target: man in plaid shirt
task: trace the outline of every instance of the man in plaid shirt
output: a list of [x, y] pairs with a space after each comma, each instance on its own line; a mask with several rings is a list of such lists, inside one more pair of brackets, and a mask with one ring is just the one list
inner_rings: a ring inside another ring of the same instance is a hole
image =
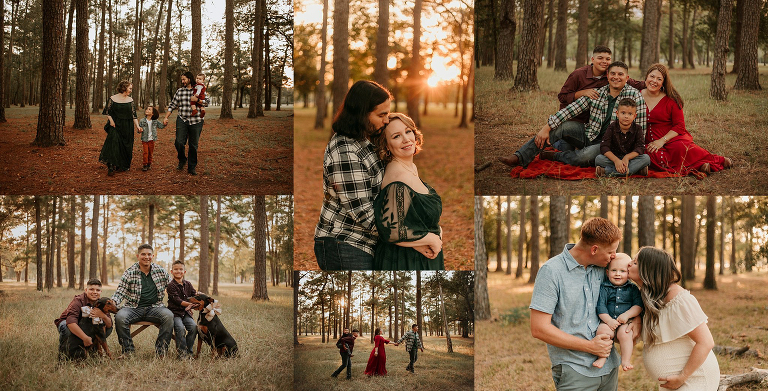
[[373, 201], [380, 189], [384, 174], [384, 164], [378, 157], [375, 147], [368, 139], [370, 135], [382, 129], [388, 124], [391, 96], [389, 92], [377, 83], [369, 81], [358, 81], [350, 89], [332, 125], [334, 133], [326, 148], [324, 156], [323, 182], [324, 198], [319, 221], [316, 228], [314, 249], [319, 267], [323, 270], [372, 270], [374, 249], [378, 238], [374, 220]]
[[162, 304], [166, 288], [170, 280], [169, 273], [159, 265], [152, 263], [153, 256], [153, 248], [148, 244], [142, 244], [138, 250], [138, 262], [126, 269], [112, 298], [118, 306], [125, 299], [126, 305], [118, 311], [115, 317], [115, 327], [122, 350], [124, 354], [132, 354], [135, 350], [130, 331], [130, 324], [142, 321], [147, 321], [159, 324], [160, 328], [155, 345], [156, 353], [160, 356], [165, 356], [173, 331], [173, 313]]
[[[551, 116], [537, 135], [521, 147], [513, 156], [498, 158], [502, 163], [514, 167], [520, 165], [527, 167], [534, 158], [541, 153], [541, 159], [555, 160], [575, 166], [594, 166], [594, 160], [600, 153], [600, 143], [608, 125], [616, 120], [616, 103], [624, 98], [632, 98], [637, 104], [637, 116], [634, 122], [640, 126], [644, 135], [646, 130], [647, 118], [646, 105], [640, 91], [626, 84], [629, 78], [627, 65], [620, 61], [615, 61], [608, 67], [607, 72], [609, 84], [597, 89], [598, 99], [592, 99], [586, 96], [580, 98]], [[572, 147], [581, 148], [577, 150], [567, 150], [555, 153], [549, 152], [542, 152], [546, 146], [559, 140], [563, 140]], [[588, 110], [590, 114], [589, 122], [584, 126], [570, 121], [567, 126], [561, 126], [567, 121]]]
[[[178, 89], [169, 105], [163, 121], [164, 126], [168, 124], [168, 118], [174, 109], [178, 108], [178, 115], [176, 121], [176, 132], [175, 145], [179, 162], [178, 169], [182, 170], [188, 161], [188, 173], [192, 175], [197, 175], [196, 171], [198, 142], [203, 128], [204, 120], [199, 116], [200, 112], [192, 114], [194, 108], [189, 102], [197, 102], [204, 107], [208, 106], [208, 99], [200, 100], [194, 95], [194, 91], [191, 81], [195, 79], [191, 71], [187, 71], [181, 77], [182, 87]], [[185, 153], [185, 145], [189, 142], [189, 154], [188, 159]]]

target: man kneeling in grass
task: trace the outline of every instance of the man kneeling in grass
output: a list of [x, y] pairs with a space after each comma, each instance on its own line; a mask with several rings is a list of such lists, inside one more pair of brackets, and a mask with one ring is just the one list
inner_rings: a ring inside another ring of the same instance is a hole
[[106, 314], [95, 306], [97, 301], [101, 297], [102, 285], [100, 279], [91, 279], [87, 282], [85, 291], [81, 294], [75, 296], [68, 306], [54, 322], [59, 332], [59, 357], [62, 358], [62, 354], [66, 355], [67, 351], [67, 345], [70, 335], [74, 335], [82, 339], [85, 347], [93, 345], [92, 338], [85, 334], [78, 324], [82, 316], [82, 307], [91, 306], [89, 318], [100, 319], [105, 324], [106, 328], [105, 334], [108, 338], [113, 329], [113, 322], [110, 315]]

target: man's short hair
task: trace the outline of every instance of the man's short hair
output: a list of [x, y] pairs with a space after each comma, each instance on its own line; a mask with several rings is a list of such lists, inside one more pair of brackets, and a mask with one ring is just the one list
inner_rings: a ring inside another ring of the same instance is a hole
[[412, 324], [411, 328], [417, 327], [419, 325], [415, 324]]
[[618, 227], [607, 219], [596, 217], [587, 220], [581, 227], [581, 241], [582, 241], [589, 245], [609, 245], [621, 239], [621, 233]]
[[612, 54], [612, 53], [611, 49], [604, 45], [596, 45], [593, 50], [593, 55], [599, 53], [605, 53]]
[[354, 329], [353, 328], [352, 333], [359, 333], [359, 330], [358, 329]]
[[188, 80], [193, 81], [194, 81], [195, 77], [193, 73], [191, 71], [187, 71], [183, 73], [183, 77], [184, 75]]
[[140, 252], [144, 249], [148, 249], [153, 252], [154, 251], [152, 246], [149, 244], [145, 244], [147, 243], [140, 245], [138, 248], [138, 253], [142, 253]]
[[608, 67], [606, 71], [607, 72], [609, 72], [613, 67], [617, 67], [617, 66], [622, 68], [626, 71], [628, 72], [629, 71], [629, 67], [624, 62], [620, 61], [613, 61]]
[[618, 103], [619, 107], [623, 106], [627, 107], [631, 107], [636, 109], [637, 105], [636, 101], [634, 99], [630, 98], [622, 98]]
[[178, 260], [177, 260], [173, 262], [172, 267], [178, 264], [184, 266], [185, 268], [185, 264], [184, 261]]
[[86, 286], [89, 286], [96, 285], [101, 287], [102, 286], [102, 282], [98, 279], [96, 278], [92, 278], [87, 281]]

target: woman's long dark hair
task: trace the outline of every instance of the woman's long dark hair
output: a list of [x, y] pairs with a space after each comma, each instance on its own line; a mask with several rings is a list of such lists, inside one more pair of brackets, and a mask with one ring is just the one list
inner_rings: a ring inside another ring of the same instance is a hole
[[344, 101], [335, 116], [332, 126], [333, 131], [338, 134], [357, 140], [363, 140], [369, 133], [373, 131], [367, 117], [376, 107], [392, 97], [389, 91], [378, 83], [372, 81], [362, 80], [354, 83], [345, 97]]
[[380, 328], [376, 328], [374, 334], [375, 335], [379, 335], [381, 334], [381, 330]]

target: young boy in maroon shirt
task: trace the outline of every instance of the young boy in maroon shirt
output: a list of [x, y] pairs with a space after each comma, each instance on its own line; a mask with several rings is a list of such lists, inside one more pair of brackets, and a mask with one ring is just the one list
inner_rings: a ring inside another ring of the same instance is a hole
[[186, 273], [184, 262], [180, 260], [176, 260], [172, 265], [171, 273], [174, 279], [169, 282], [166, 288], [168, 295], [168, 308], [174, 315], [174, 327], [177, 350], [180, 357], [187, 357], [192, 355], [192, 350], [197, 333], [197, 326], [192, 314], [192, 310], [195, 305], [190, 302], [186, 301], [186, 299], [193, 296], [197, 293], [190, 282], [183, 278]]
[[66, 309], [54, 322], [59, 332], [59, 348], [60, 358], [62, 353], [66, 353], [68, 340], [70, 335], [74, 335], [82, 339], [85, 347], [90, 347], [93, 343], [92, 338], [86, 335], [78, 324], [82, 316], [82, 307], [92, 306], [90, 318], [100, 318], [104, 323], [106, 327], [105, 334], [107, 338], [111, 333], [113, 329], [113, 322], [110, 315], [106, 314], [94, 306], [101, 296], [102, 284], [99, 279], [90, 279], [86, 284], [86, 288], [83, 293], [75, 296]]

